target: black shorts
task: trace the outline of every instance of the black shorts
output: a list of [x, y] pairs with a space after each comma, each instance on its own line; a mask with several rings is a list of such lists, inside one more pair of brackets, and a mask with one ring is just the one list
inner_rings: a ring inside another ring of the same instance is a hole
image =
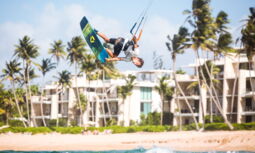
[[109, 42], [109, 43], [114, 45], [114, 53], [112, 53], [116, 56], [118, 56], [120, 53], [123, 47], [124, 41], [125, 41], [124, 38], [120, 37], [119, 38], [115, 39], [117, 38], [111, 38]]

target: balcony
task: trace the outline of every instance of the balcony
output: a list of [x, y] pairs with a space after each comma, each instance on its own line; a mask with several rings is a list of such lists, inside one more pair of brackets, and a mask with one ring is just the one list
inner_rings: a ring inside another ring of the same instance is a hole
[[51, 96], [42, 97], [40, 96], [32, 96], [32, 103], [37, 104], [43, 103], [44, 104], [51, 104], [52, 101]]
[[255, 115], [255, 107], [252, 107], [249, 106], [245, 107], [243, 112], [240, 114], [245, 115]]
[[[173, 114], [175, 115], [173, 116], [177, 117], [181, 116], [182, 117], [192, 117], [192, 113], [180, 113], [178, 112]], [[197, 117], [200, 115], [198, 113], [194, 113], [194, 116]]]

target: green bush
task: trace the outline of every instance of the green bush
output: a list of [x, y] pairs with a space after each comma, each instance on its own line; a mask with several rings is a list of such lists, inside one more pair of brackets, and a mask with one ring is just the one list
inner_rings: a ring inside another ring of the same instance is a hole
[[137, 132], [135, 128], [136, 127], [130, 127], [127, 129], [127, 133], [133, 133]]
[[140, 116], [140, 120], [141, 119], [140, 125], [160, 125], [160, 113], [156, 112], [151, 112], [153, 113], [148, 113], [147, 116], [143, 114]]
[[51, 121], [50, 119], [48, 123], [49, 127], [55, 127], [57, 122], [57, 120], [55, 119], [51, 119]]
[[[218, 116], [214, 115], [212, 116], [213, 118], [213, 123], [224, 123], [224, 120], [222, 116]], [[205, 116], [205, 123], [211, 123], [210, 120], [210, 115], [206, 115], [208, 116]]]
[[[183, 126], [183, 130], [185, 131], [196, 130], [196, 126], [195, 123], [194, 123], [187, 125]], [[200, 123], [198, 123], [199, 128], [203, 127], [202, 126], [202, 124]]]
[[166, 128], [163, 126], [148, 126], [144, 128], [143, 131], [146, 132], [162, 132], [166, 131]]
[[0, 122], [0, 127], [5, 125], [4, 122]]
[[226, 125], [228, 124], [222, 123], [212, 123], [208, 124], [205, 124], [205, 130], [213, 131], [220, 130], [230, 130], [228, 126]]
[[63, 134], [81, 134], [84, 129], [83, 127], [52, 127], [53, 131]]
[[21, 127], [10, 127], [8, 128], [2, 129], [0, 132], [1, 133], [11, 132], [16, 133], [29, 133], [33, 134], [44, 133], [49, 133], [53, 131], [47, 127], [27, 127], [29, 128]]
[[250, 122], [252, 123], [247, 123], [235, 124], [237, 123], [233, 124], [235, 130], [255, 130], [255, 122]]
[[[58, 125], [58, 126], [63, 127], [65, 127], [67, 124], [67, 119], [64, 119], [60, 118], [58, 122], [59, 122]], [[51, 127], [55, 127], [57, 124], [57, 119], [54, 119], [50, 120], [48, 124], [50, 128]]]
[[10, 120], [9, 123], [10, 126], [13, 127], [24, 127], [23, 122], [19, 120]]

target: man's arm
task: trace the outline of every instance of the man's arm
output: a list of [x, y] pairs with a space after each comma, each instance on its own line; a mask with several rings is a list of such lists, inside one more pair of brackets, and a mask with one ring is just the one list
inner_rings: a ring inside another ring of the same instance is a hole
[[108, 62], [117, 61], [124, 61], [128, 62], [132, 60], [131, 59], [124, 57], [115, 57], [111, 58], [106, 58], [107, 63]]
[[142, 28], [138, 36], [137, 41], [137, 43], [140, 39], [143, 31]]
[[116, 61], [120, 61], [124, 59], [120, 57], [114, 57], [112, 58], [106, 58], [106, 61], [109, 62]]

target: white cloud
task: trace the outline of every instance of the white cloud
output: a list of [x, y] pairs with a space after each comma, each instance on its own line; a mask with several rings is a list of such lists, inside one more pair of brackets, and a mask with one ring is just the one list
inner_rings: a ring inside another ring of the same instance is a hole
[[165, 43], [167, 40], [167, 35], [172, 35], [178, 31], [178, 25], [174, 25], [170, 23], [168, 19], [160, 17], [161, 16], [152, 16], [149, 20], [144, 29], [144, 33], [142, 37], [141, 44], [141, 55], [142, 57], [146, 57], [145, 59], [147, 67], [152, 68], [153, 66], [153, 62], [148, 62], [153, 60], [152, 59], [152, 55], [154, 51], [156, 51], [158, 55], [162, 55], [164, 61], [165, 67], [165, 68], [169, 69], [170, 64], [171, 60], [171, 56], [167, 50]]
[[[47, 53], [51, 43], [55, 40], [61, 39], [65, 42], [70, 41], [73, 36], [82, 35], [79, 23], [83, 16], [87, 16], [94, 27], [99, 30], [103, 32], [110, 37], [126, 36], [130, 32], [125, 30], [130, 28], [128, 27], [114, 18], [104, 16], [103, 14], [97, 14], [91, 11], [85, 7], [77, 4], [68, 5], [63, 8], [56, 7], [53, 3], [48, 3], [44, 8], [40, 15], [31, 22], [33, 23], [26, 23], [8, 22], [0, 24], [0, 33], [5, 37], [0, 37], [0, 58], [4, 60], [9, 59], [13, 54], [14, 44], [18, 44], [18, 39], [22, 38], [25, 35], [29, 35], [40, 48], [40, 56], [37, 60], [37, 62], [40, 62], [42, 58], [49, 57]], [[171, 58], [166, 48], [165, 44], [166, 40], [166, 35], [168, 34], [172, 35], [178, 31], [178, 25], [174, 25], [167, 19], [160, 16], [151, 16], [148, 20], [145, 26], [143, 35], [141, 39], [140, 46], [140, 55], [145, 61], [144, 69], [151, 69], [153, 66], [152, 57], [153, 51], [157, 51], [157, 55], [163, 55], [163, 59], [165, 63], [165, 67], [170, 68]], [[119, 62], [118, 67], [122, 70], [135, 69], [135, 66], [131, 63]], [[60, 64], [65, 66], [62, 66], [59, 70], [66, 68], [66, 64]], [[3, 63], [0, 63], [0, 66], [3, 67]], [[72, 71], [70, 67], [69, 71]]]

